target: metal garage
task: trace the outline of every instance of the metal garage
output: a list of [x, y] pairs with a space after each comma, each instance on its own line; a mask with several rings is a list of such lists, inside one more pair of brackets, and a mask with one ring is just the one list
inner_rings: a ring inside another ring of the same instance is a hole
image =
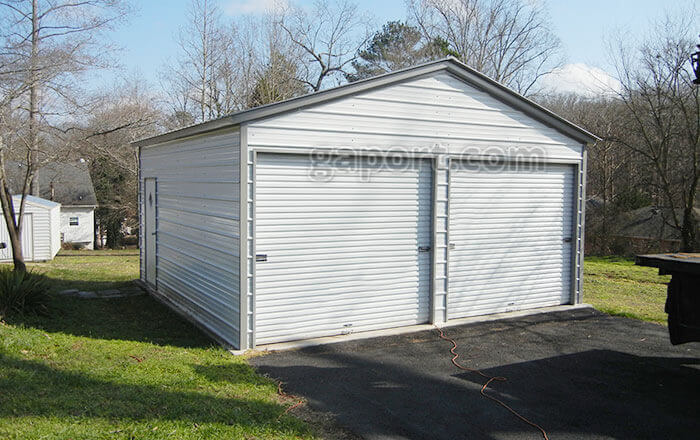
[[451, 58], [250, 110], [138, 142], [140, 169], [142, 282], [158, 297], [227, 345], [242, 349], [279, 342], [454, 320], [469, 316], [576, 303], [581, 299], [585, 146], [597, 138]]

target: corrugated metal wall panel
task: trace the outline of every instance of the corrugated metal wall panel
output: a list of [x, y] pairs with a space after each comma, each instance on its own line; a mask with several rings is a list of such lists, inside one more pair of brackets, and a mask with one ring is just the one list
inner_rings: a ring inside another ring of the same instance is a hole
[[[157, 209], [156, 230], [157, 248], [156, 267], [158, 292], [218, 337], [233, 346], [239, 346], [239, 296], [240, 178], [239, 173], [240, 139], [239, 132], [229, 130], [188, 139], [178, 140], [141, 149], [141, 180], [152, 177], [157, 180]], [[150, 237], [141, 236], [143, 249]]]
[[426, 151], [438, 144], [449, 153], [463, 154], [467, 149], [471, 155], [525, 156], [552, 159], [581, 159], [582, 146], [553, 129], [510, 107], [506, 104], [446, 73], [440, 73], [432, 76], [362, 93], [354, 96], [251, 123], [248, 130], [248, 144], [252, 147], [329, 148], [351, 147], [356, 148], [397, 147], [402, 149]]
[[[40, 260], [43, 258], [34, 258], [34, 251], [35, 246], [34, 239], [34, 214], [30, 213], [26, 213], [24, 216], [24, 220], [21, 229], [20, 238], [23, 257], [25, 261], [33, 261]], [[39, 248], [43, 248], [42, 244], [37, 243]]]
[[50, 210], [49, 217], [50, 226], [51, 246], [51, 258], [55, 257], [61, 248], [61, 240], [60, 231], [61, 227], [60, 206], [56, 206]]
[[574, 167], [565, 165], [537, 164], [491, 164], [454, 161], [450, 171], [450, 240], [448, 317], [452, 318], [571, 303], [572, 242], [574, 238]]
[[308, 156], [259, 154], [255, 170], [255, 253], [267, 255], [267, 261], [255, 263], [255, 339], [258, 344], [415, 324], [429, 319], [430, 252], [419, 252], [418, 246], [431, 246], [431, 168], [428, 161], [410, 160], [398, 165], [372, 165], [365, 159], [353, 159], [351, 164], [315, 164], [313, 171], [321, 175], [333, 175], [330, 179], [313, 180], [310, 176], [312, 164]]
[[[52, 252], [52, 242], [59, 233], [58, 231], [52, 231], [51, 224], [51, 210], [59, 207], [51, 208], [33, 203], [27, 199], [25, 206], [25, 217], [23, 228], [27, 227], [31, 229], [26, 234], [22, 233], [22, 243], [23, 255], [26, 261], [41, 261], [53, 259], [54, 255]], [[0, 242], [4, 242], [8, 245], [0, 251], [0, 261], [12, 261], [12, 252], [9, 240], [9, 235], [4, 219], [0, 219]], [[13, 200], [14, 205], [18, 211], [21, 200], [21, 196], [14, 196]]]
[[[33, 249], [33, 261], [51, 260], [53, 257], [51, 250], [52, 233], [51, 228], [50, 209], [27, 202], [26, 204], [25, 213], [32, 213], [33, 231], [32, 245]], [[15, 206], [19, 206], [18, 202]]]

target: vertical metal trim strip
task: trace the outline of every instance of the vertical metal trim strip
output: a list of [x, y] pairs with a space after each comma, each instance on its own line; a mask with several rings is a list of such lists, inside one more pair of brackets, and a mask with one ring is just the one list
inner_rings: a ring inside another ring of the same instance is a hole
[[257, 235], [256, 228], [257, 209], [256, 196], [256, 183], [257, 179], [256, 175], [257, 167], [257, 151], [252, 149], [252, 164], [251, 191], [250, 198], [252, 202], [252, 209], [250, 223], [252, 238], [251, 242], [252, 248], [249, 250], [251, 259], [252, 275], [252, 294], [251, 298], [252, 304], [250, 305], [252, 312], [252, 316], [251, 320], [252, 324], [251, 335], [250, 348], [254, 348], [257, 345], [256, 340], [256, 298], [255, 294], [256, 290], [255, 286], [256, 282], [256, 265], [255, 261], [256, 249], [256, 239]]
[[431, 256], [432, 260], [430, 265], [431, 269], [430, 280], [430, 302], [429, 322], [433, 323], [437, 322], [436, 317], [436, 309], [437, 303], [436, 299], [435, 280], [437, 264], [437, 227], [437, 206], [438, 186], [439, 164], [439, 159], [437, 155], [431, 159], [432, 169], [431, 179], [432, 178], [431, 225], [432, 230], [431, 235], [432, 240], [431, 247]]
[[142, 157], [142, 148], [138, 147], [138, 191], [137, 197], [139, 206], [139, 277], [140, 281], [145, 282], [145, 276], [144, 272], [145, 264], [145, 248], [144, 235], [145, 225], [143, 221], [143, 211], [145, 207], [143, 204], [143, 198], [142, 194], [143, 190]]
[[451, 242], [450, 235], [452, 218], [451, 217], [451, 189], [452, 181], [451, 183], [452, 169], [452, 157], [448, 156], [446, 159], [446, 171], [447, 183], [446, 192], [447, 190], [446, 199], [446, 223], [445, 227], [446, 229], [445, 233], [446, 237], [445, 280], [445, 299], [444, 322], [448, 322], [449, 318], [450, 280], [450, 248]]
[[574, 205], [572, 208], [572, 213], [574, 221], [572, 223], [571, 259], [570, 267], [571, 269], [570, 280], [571, 285], [570, 304], [576, 304], [578, 299], [578, 277], [580, 261], [579, 260], [580, 233], [581, 223], [581, 200], [582, 194], [581, 189], [582, 177], [582, 164], [581, 162], [575, 166], [575, 170], [573, 194]]
[[582, 181], [581, 194], [582, 192], [581, 201], [581, 211], [580, 234], [579, 256], [578, 279], [578, 288], [576, 301], [577, 305], [583, 301], [583, 283], [584, 275], [585, 253], [585, 230], [586, 218], [585, 214], [586, 210], [586, 194], [587, 172], [587, 151], [584, 144], [582, 163], [581, 179]]
[[159, 267], [158, 250], [159, 238], [160, 234], [158, 233], [159, 227], [159, 221], [158, 188], [158, 179], [155, 177], [153, 177], [154, 183], [155, 204], [154, 213], [154, 218], [155, 242], [154, 246], [155, 250], [154, 262], [155, 268], [155, 290], [158, 291], [159, 283], [159, 274], [158, 265]]
[[239, 343], [238, 350], [248, 350], [248, 316], [248, 242], [248, 159], [247, 136], [247, 126], [242, 125], [239, 130], [239, 306]]

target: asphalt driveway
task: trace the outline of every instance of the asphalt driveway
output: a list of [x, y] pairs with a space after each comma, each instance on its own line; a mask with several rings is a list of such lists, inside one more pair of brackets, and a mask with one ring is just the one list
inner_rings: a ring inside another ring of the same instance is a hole
[[[700, 344], [694, 343], [674, 347], [670, 345], [665, 327], [624, 318], [610, 317], [588, 308], [446, 328], [446, 335], [456, 340], [463, 364], [491, 375], [506, 376], [507, 382], [495, 382], [487, 392], [499, 398], [545, 429], [551, 439], [696, 439], [700, 434]], [[540, 433], [479, 393], [484, 378], [457, 369], [451, 364], [450, 343], [439, 339], [435, 330], [404, 335], [348, 342], [269, 354], [249, 360], [260, 372], [285, 382], [285, 391], [306, 397], [313, 409], [335, 414], [339, 423], [365, 439], [542, 439]]]

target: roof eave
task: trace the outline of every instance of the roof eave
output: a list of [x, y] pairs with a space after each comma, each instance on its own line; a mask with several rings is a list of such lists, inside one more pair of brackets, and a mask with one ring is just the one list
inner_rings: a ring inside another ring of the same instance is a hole
[[471, 68], [452, 56], [438, 61], [431, 62], [321, 91], [243, 111], [227, 116], [135, 142], [131, 144], [138, 148], [202, 134], [217, 130], [234, 127], [244, 123], [300, 109], [361, 92], [382, 87], [439, 71], [445, 70], [480, 89], [484, 90], [524, 112], [539, 121], [555, 129], [584, 144], [588, 144], [601, 139], [527, 98]]
[[217, 130], [234, 127], [241, 124], [290, 111], [299, 109], [342, 97], [402, 81], [407, 79], [441, 70], [446, 69], [450, 59], [445, 59], [438, 62], [432, 62], [362, 80], [325, 90], [315, 92], [283, 101], [269, 104], [232, 114], [224, 117], [148, 138], [133, 142], [132, 146], [139, 148], [206, 133]]
[[[447, 70], [454, 75], [471, 84], [480, 89], [484, 90], [537, 120], [555, 129], [584, 144], [589, 144], [601, 140], [600, 138], [539, 104], [492, 79], [455, 59], [452, 59], [453, 63], [448, 66]], [[465, 71], [469, 73], [465, 75]]]

